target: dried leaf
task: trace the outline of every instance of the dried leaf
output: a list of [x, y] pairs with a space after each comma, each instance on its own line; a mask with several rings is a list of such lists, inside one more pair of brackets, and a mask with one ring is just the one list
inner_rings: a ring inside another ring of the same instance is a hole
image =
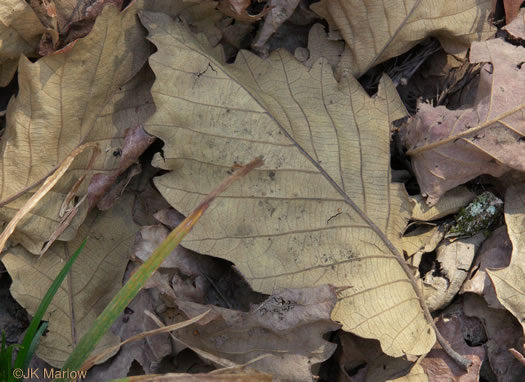
[[210, 319], [178, 331], [175, 335], [192, 348], [199, 349], [238, 364], [243, 364], [262, 355], [272, 355], [249, 364], [254, 369], [273, 374], [278, 380], [307, 381], [312, 379], [311, 366], [328, 359], [335, 349], [335, 345], [323, 339], [325, 333], [338, 329], [340, 326], [330, 320], [330, 314], [337, 300], [335, 290], [331, 287], [325, 285], [313, 288], [286, 290], [270, 297], [260, 305], [252, 307], [251, 312], [243, 312], [208, 306], [182, 301], [177, 302], [179, 307], [189, 317], [193, 317], [211, 308]]
[[[21, 58], [19, 69], [20, 90], [16, 98], [10, 102], [7, 112], [7, 127], [2, 140], [0, 187], [0, 199], [3, 203], [10, 202], [0, 208], [0, 220], [8, 222], [29, 196], [27, 191], [47, 177], [53, 169], [79, 145], [97, 141], [103, 153], [97, 157], [93, 169], [104, 172], [119, 168], [119, 159], [113, 155], [114, 148], [121, 147], [125, 129], [141, 123], [147, 116], [147, 112], [129, 106], [134, 103], [129, 98], [143, 99], [141, 92], [148, 92], [147, 84], [136, 86], [122, 86], [138, 72], [146, 59], [149, 49], [142, 28], [136, 19], [136, 6], [122, 13], [112, 6], [107, 6], [99, 17], [91, 33], [66, 53], [47, 56], [34, 63], [25, 58]], [[78, 178], [86, 173], [91, 154], [86, 151], [76, 159], [74, 168], [68, 171], [52, 191], [30, 215], [28, 220], [19, 227], [21, 234], [18, 239], [31, 253], [39, 253], [43, 244], [55, 230], [60, 220], [54, 206], [59, 207]], [[92, 169], [76, 194], [83, 195], [94, 172]], [[60, 240], [70, 240], [74, 235], [74, 230]], [[11, 200], [24, 193], [23, 197], [13, 202]], [[78, 227], [78, 221], [72, 227]]]
[[393, 57], [401, 55], [428, 37], [432, 36], [438, 38], [447, 53], [458, 54], [466, 52], [471, 42], [485, 39], [495, 32], [487, 20], [490, 12], [491, 4], [490, 0], [469, 0], [458, 2], [436, 2], [432, 0], [405, 0], [400, 4], [394, 6], [381, 0], [344, 0], [342, 1], [327, 1], [323, 3], [337, 28], [345, 40], [349, 48], [347, 52], [350, 64], [346, 69], [358, 77], [374, 66]]
[[513, 247], [511, 260], [509, 266], [505, 268], [497, 270], [487, 270], [496, 291], [497, 296], [502, 305], [516, 317], [525, 331], [525, 279], [523, 276], [525, 273], [525, 251], [524, 247], [525, 241], [525, 201], [524, 184], [517, 184], [508, 189], [505, 196], [505, 220], [509, 237]]
[[413, 206], [411, 220], [427, 221], [436, 220], [451, 214], [458, 212], [460, 208], [464, 207], [477, 196], [466, 187], [461, 186], [453, 189], [444, 194], [436, 204], [430, 207], [426, 203], [422, 195], [411, 196], [410, 199]]
[[448, 305], [459, 291], [468, 274], [475, 255], [485, 238], [484, 233], [479, 233], [471, 238], [457, 240], [453, 242], [440, 245], [437, 249], [437, 253], [436, 262], [433, 269], [428, 272], [423, 278], [425, 285], [425, 296], [428, 306], [431, 311], [442, 309]]
[[322, 57], [326, 58], [334, 71], [336, 67], [344, 48], [344, 42], [340, 41], [330, 41], [324, 29], [324, 26], [320, 24], [314, 24], [310, 30], [308, 37], [308, 45], [309, 55], [308, 59], [304, 64], [310, 68]]
[[46, 29], [41, 23], [29, 5], [23, 0], [2, 0], [0, 4], [0, 87], [7, 86], [13, 77], [16, 70], [18, 59], [20, 55], [34, 55], [39, 44], [40, 38]]
[[503, 0], [503, 2], [505, 13], [505, 20], [507, 24], [511, 23], [518, 14], [518, 13], [523, 2], [523, 0]]
[[525, 16], [525, 9], [519, 12], [519, 17], [515, 18], [510, 24], [507, 20], [507, 25], [502, 29], [506, 30], [512, 37], [519, 39], [525, 39], [525, 23], [523, 19]]
[[400, 357], [403, 353], [420, 354], [429, 350], [436, 338], [424, 318], [424, 314], [399, 253], [401, 233], [406, 225], [409, 209], [406, 193], [400, 185], [390, 183], [389, 150], [389, 122], [404, 116], [403, 107], [390, 81], [383, 77], [377, 97], [370, 99], [353, 77], [346, 78], [339, 87], [327, 62], [321, 59], [309, 70], [284, 51], [274, 52], [267, 61], [245, 51], [240, 52], [234, 65], [223, 66], [218, 48], [212, 51], [202, 39], [198, 40], [181, 25], [160, 14], [144, 13], [141, 17], [158, 51], [149, 60], [157, 78], [152, 91], [158, 110], [145, 126], [148, 132], [165, 140], [164, 157], [156, 156], [152, 162], [157, 166], [175, 171], [157, 178], [155, 184], [164, 197], [179, 211], [186, 213], [216, 181], [236, 163], [246, 162], [255, 155], [265, 155], [265, 164], [218, 198], [218, 203], [183, 242], [184, 247], [233, 261], [256, 290], [269, 293], [281, 288], [293, 288], [331, 283], [341, 287], [353, 286], [342, 293], [332, 318], [342, 322], [345, 329], [366, 337], [379, 338], [386, 353]]
[[269, 5], [269, 12], [266, 16], [264, 23], [260, 29], [252, 44], [252, 48], [264, 55], [267, 55], [269, 50], [267, 42], [270, 38], [279, 28], [293, 13], [299, 4], [299, 0], [270, 0]]
[[522, 328], [519, 323], [508, 311], [499, 309], [492, 309], [488, 307], [485, 301], [482, 297], [470, 293], [466, 293], [463, 297], [464, 312], [469, 316], [479, 319], [483, 324], [486, 334], [487, 340], [484, 345], [486, 349], [491, 368], [499, 381], [520, 381], [525, 373], [525, 367], [520, 364], [511, 354], [508, 350], [510, 348], [520, 348], [522, 345], [520, 338], [523, 335]]
[[418, 268], [423, 254], [434, 251], [443, 238], [446, 231], [440, 226], [424, 224], [422, 224], [403, 236], [402, 240], [403, 250], [406, 257], [410, 257], [408, 263], [413, 267]]
[[525, 60], [525, 48], [513, 46], [499, 39], [472, 44], [470, 58], [471, 62], [491, 62], [483, 66], [475, 105], [471, 108], [460, 110], [449, 110], [442, 106], [434, 108], [426, 104], [422, 104], [416, 116], [406, 131], [406, 141], [409, 148], [408, 154], [412, 156], [412, 164], [423, 195], [427, 196], [427, 203], [434, 204], [445, 192], [482, 174], [500, 176], [510, 168], [525, 172], [525, 150], [521, 140], [525, 132], [522, 122], [522, 113], [525, 106], [525, 89], [520, 85], [525, 79], [525, 69], [521, 70], [519, 64]]
[[[118, 290], [122, 287], [122, 281], [127, 262], [128, 250], [138, 228], [132, 223], [129, 205], [131, 201], [129, 196], [105, 214], [93, 213], [80, 228], [77, 237], [68, 243], [56, 242], [42, 258], [36, 257], [19, 246], [10, 249], [1, 259], [13, 280], [11, 292], [14, 298], [32, 314], [35, 312], [45, 292], [63, 266], [63, 262], [77, 249], [81, 241], [87, 236], [87, 243], [68, 275], [68, 279], [59, 290], [45, 316], [45, 320], [49, 321], [48, 334], [41, 339], [37, 355], [53, 366], [60, 367], [66, 359], [79, 339], [90, 327], [92, 323]], [[97, 344], [97, 351], [119, 343], [119, 338], [110, 332]]]
[[[411, 362], [403, 358], [393, 358], [386, 355], [382, 352], [377, 340], [373, 340], [361, 338], [350, 333], [340, 332], [340, 346], [336, 355], [339, 366], [340, 373], [347, 378], [340, 378], [339, 382], [352, 382], [395, 381], [399, 382], [403, 381], [412, 382], [429, 382], [426, 374], [419, 368]], [[351, 377], [348, 372], [352, 373]]]
[[233, 18], [238, 21], [245, 23], [253, 23], [259, 20], [268, 14], [271, 8], [267, 6], [258, 14], [254, 15], [250, 15], [246, 10], [251, 4], [251, 0], [219, 0], [218, 9], [222, 11], [226, 15]]
[[474, 265], [469, 273], [469, 278], [464, 284], [460, 293], [472, 292], [484, 297], [489, 307], [497, 309], [505, 309], [498, 300], [492, 283], [487, 274], [487, 269], [500, 269], [508, 266], [511, 258], [512, 246], [508, 235], [506, 225], [495, 230], [490, 237], [483, 244], [475, 261]]
[[485, 349], [480, 346], [469, 346], [464, 339], [463, 332], [469, 318], [465, 316], [463, 312], [451, 314], [445, 313], [440, 316], [436, 324], [443, 335], [458, 352], [473, 362], [468, 371], [462, 370], [441, 348], [437, 343], [427, 356], [422, 360], [421, 365], [428, 376], [430, 382], [477, 382], [480, 378], [479, 374], [482, 362], [486, 359]]

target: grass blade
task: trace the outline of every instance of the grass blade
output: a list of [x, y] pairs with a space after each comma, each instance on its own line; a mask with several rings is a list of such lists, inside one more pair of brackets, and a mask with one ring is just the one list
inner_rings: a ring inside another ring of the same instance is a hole
[[28, 328], [21, 345], [21, 348], [17, 355], [15, 363], [15, 368], [22, 368], [26, 364], [33, 340], [38, 330], [40, 322], [59, 288], [85, 244], [87, 239], [85, 239], [80, 246], [70, 258], [64, 266], [51, 285], [41, 302]]

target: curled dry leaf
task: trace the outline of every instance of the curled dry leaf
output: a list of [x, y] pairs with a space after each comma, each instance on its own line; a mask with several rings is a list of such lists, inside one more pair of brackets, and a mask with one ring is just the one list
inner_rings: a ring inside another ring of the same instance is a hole
[[452, 300], [460, 289], [467, 276], [476, 252], [485, 238], [484, 233], [480, 233], [468, 239], [462, 239], [440, 245], [437, 249], [437, 256], [433, 268], [423, 278], [425, 285], [425, 296], [429, 309], [432, 311], [445, 308]]
[[525, 104], [525, 89], [520, 85], [525, 79], [525, 68], [520, 69], [521, 62], [525, 61], [525, 48], [511, 45], [499, 39], [471, 44], [470, 61], [474, 63], [490, 62], [481, 68], [480, 81], [474, 107], [461, 110], [449, 110], [442, 106], [434, 108], [427, 104], [421, 104], [416, 116], [406, 128], [405, 137], [414, 170], [423, 195], [427, 196], [427, 203], [434, 204], [447, 191], [482, 174], [500, 176], [510, 169], [525, 171], [525, 145], [521, 142], [525, 131], [522, 115]]
[[523, 2], [523, 0], [503, 0], [503, 2], [505, 13], [505, 20], [507, 24], [511, 23], [516, 17], [518, 14], [520, 10], [520, 8]]
[[266, 16], [264, 23], [257, 33], [257, 35], [252, 43], [252, 48], [266, 56], [269, 50], [267, 43], [270, 38], [279, 28], [293, 13], [297, 7], [300, 0], [269, 0], [269, 12]]
[[521, 324], [525, 333], [525, 279], [523, 276], [525, 273], [525, 192], [524, 190], [525, 184], [522, 183], [509, 187], [505, 196], [505, 220], [509, 237], [512, 244], [512, 251], [511, 260], [509, 266], [505, 268], [496, 270], [486, 270], [495, 288], [497, 297], [501, 304], [515, 316]]
[[489, 307], [499, 309], [504, 309], [496, 295], [494, 287], [487, 273], [487, 269], [500, 269], [508, 266], [511, 258], [512, 246], [508, 235], [506, 226], [502, 226], [495, 230], [492, 234], [483, 244], [475, 261], [474, 265], [469, 273], [469, 277], [461, 289], [461, 293], [470, 292], [475, 293], [483, 297], [486, 301]]
[[180, 330], [174, 335], [192, 348], [199, 349], [238, 364], [243, 364], [263, 355], [272, 355], [249, 364], [251, 368], [270, 373], [279, 380], [304, 381], [312, 380], [311, 367], [329, 358], [337, 346], [323, 339], [324, 334], [339, 329], [339, 325], [330, 320], [330, 314], [337, 300], [334, 288], [326, 285], [313, 288], [291, 289], [271, 296], [260, 305], [252, 306], [251, 312], [242, 312], [183, 301], [177, 302], [179, 308], [189, 317], [193, 317], [211, 308], [212, 312], [201, 322]]
[[2, 0], [0, 3], [0, 87], [7, 86], [13, 77], [16, 71], [20, 55], [32, 56], [35, 55], [41, 36], [46, 30], [34, 12], [25, 0]]
[[[112, 209], [103, 214], [93, 213], [79, 229], [77, 237], [68, 243], [60, 242], [54, 243], [43, 258], [36, 257], [19, 246], [9, 250], [1, 259], [12, 278], [11, 295], [33, 315], [45, 293], [69, 256], [77, 249], [84, 238], [88, 238], [86, 245], [73, 265], [67, 280], [58, 291], [44, 318], [49, 321], [48, 332], [41, 340], [37, 352], [38, 356], [53, 366], [60, 367], [67, 358], [75, 345], [115, 294], [122, 286], [122, 281], [127, 262], [129, 248], [133, 241], [137, 228], [132, 222], [129, 206], [131, 201], [129, 195]], [[120, 343], [119, 338], [110, 332], [97, 344], [97, 350]]]
[[[147, 117], [147, 113], [133, 107], [129, 98], [145, 99], [139, 92], [149, 92], [148, 86], [136, 87], [123, 85], [136, 74], [143, 65], [150, 51], [142, 28], [136, 19], [136, 7], [132, 7], [121, 13], [114, 6], [107, 6], [97, 20], [91, 33], [67, 52], [44, 57], [33, 64], [26, 57], [20, 60], [18, 80], [20, 87], [17, 97], [10, 101], [7, 112], [7, 127], [2, 139], [0, 163], [2, 170], [0, 177], [0, 220], [8, 222], [29, 196], [27, 191], [45, 179], [64, 158], [79, 145], [90, 142], [98, 142], [101, 151], [85, 181], [77, 191], [77, 195], [84, 194], [94, 172], [109, 172], [119, 168], [119, 159], [113, 155], [114, 150], [123, 145], [125, 130], [138, 124]], [[32, 253], [38, 253], [44, 243], [55, 230], [60, 220], [57, 211], [63, 200], [79, 177], [86, 174], [91, 154], [87, 152], [81, 154], [53, 190], [19, 227], [14, 237]], [[74, 229], [68, 231], [60, 239], [69, 240], [74, 237]], [[73, 220], [72, 227], [78, 227], [77, 217], [81, 218], [80, 214]]]
[[345, 329], [365, 337], [379, 338], [387, 355], [423, 354], [435, 343], [435, 335], [425, 318], [416, 290], [400, 254], [401, 236], [409, 216], [410, 205], [402, 185], [390, 183], [389, 148], [390, 122], [404, 116], [404, 109], [389, 78], [382, 78], [377, 96], [371, 99], [352, 76], [338, 85], [326, 60], [320, 60], [309, 70], [285, 51], [276, 51], [266, 60], [241, 50], [234, 65], [223, 65], [220, 49], [211, 49], [202, 38], [197, 38], [182, 25], [161, 14], [143, 13], [141, 18], [158, 50], [149, 60], [157, 77], [152, 92], [158, 110], [145, 126], [148, 132], [164, 140], [164, 158], [156, 156], [153, 160], [154, 165], [174, 171], [155, 179], [157, 188], [174, 208], [186, 214], [234, 164], [247, 162], [255, 155], [263, 155], [266, 163], [218, 197], [218, 201], [183, 242], [184, 246], [197, 252], [227, 259], [233, 262], [256, 290], [270, 294], [281, 288], [294, 288], [330, 283], [340, 287], [352, 286], [341, 293], [333, 318], [342, 322]]
[[349, 64], [345, 69], [359, 77], [372, 67], [393, 57], [401, 55], [428, 37], [437, 37], [447, 53], [458, 54], [465, 53], [469, 47], [471, 42], [485, 39], [496, 31], [488, 22], [491, 5], [491, 0], [467, 0], [459, 2], [436, 2], [432, 0], [403, 0], [401, 4], [394, 6], [382, 0], [343, 0], [321, 2], [317, 9], [324, 5], [325, 9], [322, 13], [328, 13], [346, 42], [349, 49], [345, 50]]
[[421, 194], [409, 197], [413, 206], [411, 220], [427, 221], [436, 220], [451, 214], [458, 212], [461, 208], [465, 206], [477, 196], [466, 187], [461, 186], [453, 189], [444, 194], [436, 204], [430, 207], [426, 203], [424, 198]]
[[523, 19], [524, 16], [525, 18], [525, 9], [519, 12], [519, 17], [514, 19], [511, 23], [507, 23], [507, 24], [503, 29], [507, 31], [510, 35], [517, 39], [521, 39], [521, 40], [525, 39], [525, 23]]

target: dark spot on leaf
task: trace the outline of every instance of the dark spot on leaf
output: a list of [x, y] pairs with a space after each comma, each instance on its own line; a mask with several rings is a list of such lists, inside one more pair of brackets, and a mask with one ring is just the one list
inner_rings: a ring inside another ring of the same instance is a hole
[[269, 175], [269, 177], [272, 181], [275, 180], [275, 173], [276, 175], [275, 171], [270, 171], [268, 175]]

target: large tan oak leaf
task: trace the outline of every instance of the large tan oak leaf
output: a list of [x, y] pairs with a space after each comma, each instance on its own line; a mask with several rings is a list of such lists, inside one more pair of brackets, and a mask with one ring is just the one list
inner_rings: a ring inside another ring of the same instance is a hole
[[337, 1], [325, 0], [313, 7], [326, 17], [336, 25], [347, 44], [347, 48], [343, 61], [348, 69], [356, 76], [360, 76], [372, 67], [393, 57], [401, 55], [428, 37], [436, 37], [448, 53], [456, 54], [465, 53], [472, 41], [478, 41], [488, 37], [496, 31], [488, 22], [488, 17], [491, 10], [491, 0], [464, 0], [460, 1], [418, 0], [389, 1], [381, 0], [341, 0]]
[[[146, 85], [127, 81], [136, 74], [146, 61], [149, 50], [144, 31], [136, 17], [136, 6], [121, 13], [113, 6], [106, 6], [90, 34], [65, 53], [47, 56], [33, 63], [22, 56], [19, 65], [19, 93], [9, 104], [7, 111], [7, 127], [1, 141], [0, 174], [0, 221], [9, 221], [30, 195], [26, 191], [50, 174], [53, 169], [79, 145], [88, 142], [97, 142], [102, 150], [77, 195], [84, 194], [93, 173], [106, 173], [118, 168], [119, 158], [113, 155], [114, 150], [123, 146], [125, 129], [134, 127], [146, 118], [143, 106], [149, 90]], [[13, 238], [22, 243], [30, 252], [38, 253], [44, 241], [48, 240], [60, 220], [58, 211], [67, 194], [78, 178], [86, 173], [92, 152], [86, 151], [77, 158], [70, 169], [53, 190], [22, 223]], [[74, 236], [74, 231], [65, 232], [61, 239], [70, 241]], [[3, 204], [20, 195], [13, 203]]]
[[507, 231], [513, 247], [511, 260], [509, 266], [505, 268], [497, 270], [487, 270], [496, 292], [497, 297], [501, 304], [513, 314], [522, 326], [525, 334], [525, 228], [525, 184], [521, 183], [510, 187], [507, 191], [505, 197], [505, 220], [507, 224]]
[[[84, 238], [88, 238], [86, 245], [75, 262], [54, 298], [44, 317], [49, 323], [47, 334], [41, 340], [37, 352], [38, 356], [55, 367], [61, 367], [76, 344], [121, 287], [128, 258], [128, 251], [139, 228], [133, 223], [130, 206], [132, 201], [128, 194], [112, 209], [103, 213], [96, 211], [90, 214], [79, 230], [77, 237], [69, 242], [55, 242], [45, 256], [38, 258], [19, 246], [9, 250], [0, 258], [13, 279], [13, 283], [10, 290], [14, 298], [33, 315], [45, 293], [68, 259], [80, 245]], [[120, 342], [119, 337], [108, 332], [99, 343], [95, 351], [100, 351], [108, 347], [116, 345]]]
[[400, 236], [409, 215], [410, 205], [402, 185], [390, 183], [389, 150], [389, 122], [404, 115], [404, 109], [390, 80], [383, 77], [378, 95], [370, 99], [353, 77], [346, 78], [338, 85], [327, 62], [319, 59], [309, 70], [285, 51], [277, 51], [265, 60], [241, 50], [234, 65], [223, 65], [220, 49], [211, 50], [203, 39], [198, 39], [180, 24], [161, 14], [144, 12], [141, 18], [158, 50], [149, 60], [157, 79], [152, 90], [157, 111], [145, 126], [148, 131], [164, 140], [164, 156], [154, 157], [154, 164], [173, 171], [156, 179], [156, 185], [167, 200], [177, 209], [186, 214], [227, 174], [234, 163], [245, 163], [259, 155], [265, 156], [265, 166], [251, 173], [222, 194], [183, 243], [187, 248], [233, 261], [257, 290], [270, 293], [283, 288], [295, 288], [329, 283], [338, 286], [352, 286], [341, 293], [332, 317], [342, 322], [345, 329], [362, 336], [379, 339], [385, 352], [393, 356], [426, 353], [435, 341], [435, 335], [426, 321], [415, 291], [394, 254], [399, 254]]
[[0, 3], [0, 86], [6, 86], [11, 80], [16, 71], [18, 59], [21, 54], [29, 55], [33, 54], [38, 46], [41, 36], [46, 30], [36, 15], [28, 4], [23, 0], [2, 0]]

